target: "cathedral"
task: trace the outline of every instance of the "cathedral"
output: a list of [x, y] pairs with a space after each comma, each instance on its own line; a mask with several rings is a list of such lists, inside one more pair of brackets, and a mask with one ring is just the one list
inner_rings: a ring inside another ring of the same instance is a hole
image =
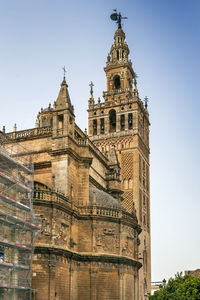
[[41, 218], [42, 222], [40, 237], [36, 240], [32, 270], [32, 286], [35, 291], [33, 300], [139, 300], [148, 299], [151, 286], [151, 251], [150, 218], [149, 159], [149, 116], [146, 98], [143, 102], [139, 96], [136, 77], [129, 55], [129, 48], [125, 39], [125, 34], [118, 21], [118, 27], [114, 35], [114, 40], [104, 68], [108, 88], [103, 93], [103, 101], [93, 99], [93, 84], [90, 85], [90, 97], [88, 103], [88, 131], [82, 131], [76, 124], [74, 107], [69, 95], [67, 81], [64, 75], [58, 95], [53, 105], [41, 110], [38, 114], [36, 124], [34, 128], [6, 133], [4, 129], [7, 146], [18, 142], [22, 147], [21, 156], [32, 156], [34, 164], [34, 188], [33, 201], [35, 215]]

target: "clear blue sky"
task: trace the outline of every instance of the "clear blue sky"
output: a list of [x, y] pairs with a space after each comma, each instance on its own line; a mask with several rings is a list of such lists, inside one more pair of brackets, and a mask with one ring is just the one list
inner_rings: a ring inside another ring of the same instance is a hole
[[93, 81], [95, 85], [94, 90], [95, 97], [102, 96], [102, 91], [106, 89], [106, 81], [103, 69], [107, 54], [112, 44], [115, 25], [109, 18], [113, 8], [117, 8], [129, 19], [124, 22], [124, 30], [126, 34], [135, 72], [139, 75], [138, 84], [141, 98], [147, 95], [150, 100], [149, 107], [151, 123], [151, 211], [152, 233], [152, 280], [160, 280], [171, 277], [178, 271], [200, 268], [200, 247], [199, 220], [200, 204], [199, 197], [200, 173], [199, 169], [200, 127], [199, 115], [200, 103], [199, 99], [200, 89], [199, 78], [200, 62], [199, 58], [200, 48], [200, 0], [135, 0], [125, 1], [103, 0], [99, 1], [29, 0], [0, 0], [0, 15], [0, 71], [0, 127], [6, 124], [6, 130], [11, 131], [16, 121], [19, 130], [34, 127], [36, 116], [41, 107], [46, 107], [56, 99], [62, 77], [62, 67], [66, 65], [70, 96], [75, 108], [76, 121], [83, 130], [87, 125], [87, 106], [89, 94], [89, 81]]

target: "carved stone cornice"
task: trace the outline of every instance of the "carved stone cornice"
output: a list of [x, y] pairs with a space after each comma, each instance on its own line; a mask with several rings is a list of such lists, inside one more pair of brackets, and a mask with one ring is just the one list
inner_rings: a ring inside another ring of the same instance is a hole
[[77, 161], [85, 164], [91, 165], [92, 161], [93, 158], [91, 157], [86, 157], [78, 155], [75, 151], [70, 148], [65, 148], [61, 149], [53, 150], [49, 151], [49, 154], [52, 156], [57, 156], [67, 154], [72, 157]]
[[99, 262], [117, 264], [127, 265], [135, 267], [137, 267], [139, 270], [142, 266], [142, 264], [138, 261], [127, 257], [115, 255], [101, 254], [86, 253], [74, 252], [69, 250], [52, 247], [36, 246], [35, 249], [35, 254], [53, 254], [58, 256], [62, 256], [78, 262]]

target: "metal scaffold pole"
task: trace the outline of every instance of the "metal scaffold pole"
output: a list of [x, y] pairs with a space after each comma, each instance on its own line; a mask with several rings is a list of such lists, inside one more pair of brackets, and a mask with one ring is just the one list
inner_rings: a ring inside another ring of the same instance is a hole
[[0, 135], [0, 300], [31, 300], [33, 291], [31, 287], [32, 271], [32, 262], [34, 251], [34, 244], [35, 238], [40, 229], [40, 220], [35, 217], [33, 209], [33, 164], [31, 158], [20, 154], [24, 152], [21, 146], [15, 143], [5, 146], [4, 140]]

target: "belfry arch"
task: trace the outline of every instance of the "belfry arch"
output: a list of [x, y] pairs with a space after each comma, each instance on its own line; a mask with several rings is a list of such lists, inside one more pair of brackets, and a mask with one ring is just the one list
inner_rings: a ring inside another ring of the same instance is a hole
[[116, 130], [116, 111], [113, 109], [112, 108], [109, 112], [109, 118], [110, 132], [115, 132]]
[[114, 89], [119, 89], [121, 87], [121, 83], [120, 76], [118, 75], [116, 75], [113, 80], [114, 85]]

